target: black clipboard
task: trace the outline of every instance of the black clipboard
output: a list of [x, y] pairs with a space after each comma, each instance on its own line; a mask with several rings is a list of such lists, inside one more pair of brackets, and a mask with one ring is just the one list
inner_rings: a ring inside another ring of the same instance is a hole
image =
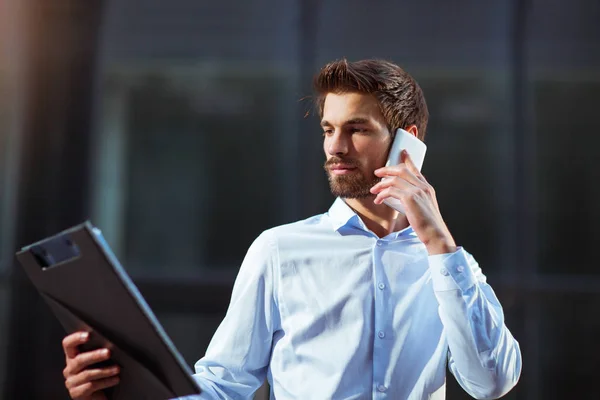
[[192, 377], [192, 371], [177, 350], [132, 281], [120, 264], [98, 229], [88, 221], [51, 237], [25, 247], [15, 255], [37, 289], [68, 333], [84, 330], [90, 332], [90, 340], [82, 347], [83, 351], [103, 347], [111, 348], [111, 360], [121, 367], [119, 385], [105, 391], [109, 399], [118, 400], [130, 399], [161, 400], [196, 394], [200, 394], [200, 389]]

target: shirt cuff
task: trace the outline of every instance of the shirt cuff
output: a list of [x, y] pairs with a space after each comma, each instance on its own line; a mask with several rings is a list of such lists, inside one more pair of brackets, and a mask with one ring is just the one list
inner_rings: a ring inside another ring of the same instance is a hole
[[458, 247], [457, 251], [453, 253], [442, 254], [429, 256], [429, 263], [433, 284], [434, 291], [460, 290], [464, 292], [475, 284], [476, 280], [467, 260], [466, 253], [462, 247]]

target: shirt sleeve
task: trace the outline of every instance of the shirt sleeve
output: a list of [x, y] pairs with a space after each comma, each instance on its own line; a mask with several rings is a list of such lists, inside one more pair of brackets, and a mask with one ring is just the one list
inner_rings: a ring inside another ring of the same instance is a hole
[[264, 382], [268, 368], [271, 350], [273, 331], [278, 315], [274, 299], [273, 261], [276, 251], [274, 242], [268, 231], [260, 235], [250, 247], [240, 269], [233, 288], [231, 301], [225, 317], [213, 337], [204, 356], [195, 365], [195, 372], [193, 376], [203, 392], [200, 396], [189, 397], [195, 399], [249, 399]]
[[429, 256], [433, 287], [439, 306], [439, 314], [445, 329], [449, 350], [449, 368], [463, 389], [476, 399], [493, 399], [501, 397], [515, 386], [521, 374], [521, 354], [518, 342], [514, 338], [505, 324], [503, 310], [495, 294], [474, 258], [462, 248], [453, 253]]

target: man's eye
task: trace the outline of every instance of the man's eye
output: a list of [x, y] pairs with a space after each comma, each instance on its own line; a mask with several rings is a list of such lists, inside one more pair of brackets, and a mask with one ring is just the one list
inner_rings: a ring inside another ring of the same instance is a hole
[[351, 128], [351, 132], [354, 133], [362, 133], [366, 132], [366, 129], [356, 128]]
[[327, 136], [332, 135], [334, 131], [331, 129], [326, 129], [328, 130], [324, 130], [323, 133], [324, 137], [326, 134]]

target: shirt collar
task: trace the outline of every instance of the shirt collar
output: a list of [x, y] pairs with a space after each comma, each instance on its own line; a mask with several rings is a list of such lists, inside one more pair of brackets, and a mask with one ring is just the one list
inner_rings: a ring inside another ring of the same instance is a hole
[[[342, 227], [356, 228], [366, 232], [371, 232], [360, 218], [354, 211], [342, 198], [337, 197], [327, 213], [331, 219], [334, 230], [339, 232]], [[398, 232], [394, 232], [385, 237], [390, 240], [394, 240], [403, 237], [418, 237], [410, 225], [408, 227]]]
[[358, 216], [345, 202], [342, 198], [338, 197], [336, 199], [330, 208], [328, 213], [331, 219], [333, 227], [335, 231], [339, 231], [342, 227], [346, 226], [350, 226], [362, 229], [367, 230], [366, 226]]

